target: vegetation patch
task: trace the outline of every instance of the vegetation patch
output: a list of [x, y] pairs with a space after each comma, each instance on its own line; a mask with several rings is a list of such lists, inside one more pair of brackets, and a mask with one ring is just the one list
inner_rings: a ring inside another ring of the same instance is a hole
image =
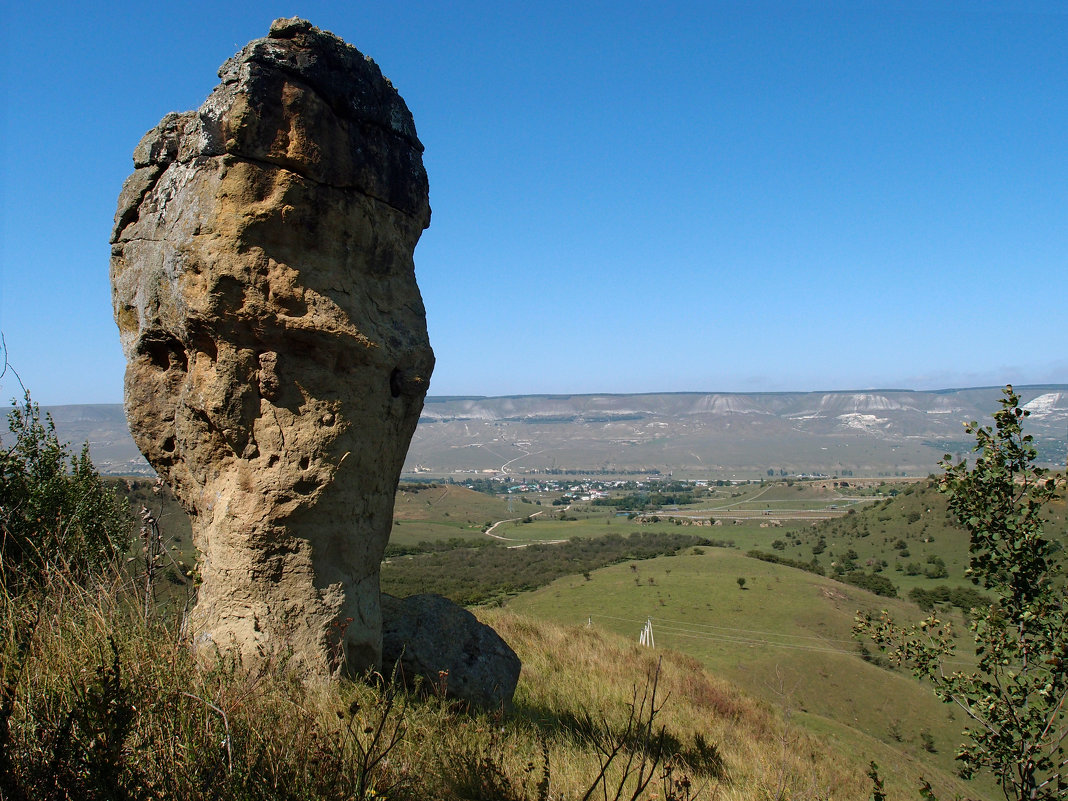
[[626, 536], [611, 534], [594, 538], [578, 538], [555, 545], [531, 545], [518, 548], [499, 547], [475, 549], [457, 549], [394, 560], [382, 566], [381, 580], [383, 591], [400, 597], [427, 592], [437, 593], [462, 604], [478, 604], [549, 584], [557, 578], [592, 570], [627, 560], [639, 560], [674, 554], [683, 549], [696, 546], [714, 546], [714, 542], [705, 538], [682, 534], [654, 532], [636, 532]]
[[[946, 670], [945, 664], [958, 655], [953, 627], [934, 613], [916, 625], [900, 626], [886, 610], [879, 615], [858, 613], [855, 633], [872, 638], [893, 664], [906, 666], [931, 683], [938, 698], [961, 709], [970, 721], [957, 755], [963, 778], [984, 774], [994, 777], [1007, 800], [1023, 801], [1063, 801], [1068, 790], [1068, 762], [1064, 745], [1068, 735], [1068, 674], [1063, 667], [1068, 650], [1068, 623], [1064, 608], [1064, 550], [1044, 533], [1049, 521], [1047, 509], [1059, 496], [1058, 481], [1034, 463], [1039, 456], [1031, 435], [1023, 433], [1023, 422], [1029, 415], [1011, 386], [1007, 386], [992, 427], [972, 422], [965, 429], [976, 437], [974, 465], [946, 454], [939, 489], [947, 495], [949, 507], [969, 533], [969, 576], [994, 596], [994, 602], [974, 609], [969, 629], [974, 642], [975, 670]], [[924, 738], [925, 751], [936, 751], [930, 732]], [[929, 784], [919, 788], [924, 798], [934, 798]], [[878, 787], [877, 770], [872, 766], [872, 782]]]
[[805, 562], [757, 550], [751, 550], [746, 553], [749, 557], [774, 564], [778, 564], [812, 573], [821, 576], [825, 576], [825, 570], [815, 559], [809, 562]]
[[931, 611], [939, 604], [955, 607], [965, 612], [977, 608], [989, 606], [991, 601], [990, 597], [972, 587], [959, 586], [951, 588], [944, 586], [928, 589], [916, 587], [909, 591], [908, 598], [926, 611]]
[[27, 392], [22, 403], [8, 414], [8, 426], [11, 436], [0, 450], [0, 585], [13, 592], [40, 585], [49, 571], [60, 568], [76, 578], [84, 578], [123, 554], [129, 544], [132, 520], [127, 507], [99, 476], [90, 459], [87, 443], [76, 456], [58, 439], [51, 416], [42, 414]]
[[898, 589], [887, 577], [874, 573], [866, 573], [862, 571], [853, 571], [836, 578], [844, 582], [884, 597], [893, 598], [898, 597]]
[[407, 545], [399, 543], [388, 543], [385, 549], [384, 558], [388, 559], [403, 556], [432, 553], [438, 553], [460, 549], [475, 549], [493, 547], [497, 544], [489, 539], [472, 539], [457, 537], [451, 537], [444, 540], [428, 541], [424, 540], [412, 545]]

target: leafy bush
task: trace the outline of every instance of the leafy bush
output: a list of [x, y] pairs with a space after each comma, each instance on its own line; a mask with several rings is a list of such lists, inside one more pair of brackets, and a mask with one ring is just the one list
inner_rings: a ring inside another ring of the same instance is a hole
[[[1068, 673], [1064, 668], [1068, 650], [1068, 618], [1064, 609], [1063, 554], [1043, 532], [1046, 510], [1059, 495], [1056, 481], [1034, 463], [1038, 455], [1031, 435], [1023, 434], [1022, 421], [1029, 415], [1011, 386], [1007, 386], [992, 428], [973, 421], [966, 429], [975, 436], [977, 457], [972, 468], [963, 460], [954, 464], [946, 454], [940, 488], [948, 497], [949, 506], [971, 536], [968, 577], [994, 595], [993, 603], [979, 608], [969, 627], [975, 643], [976, 669], [970, 672], [944, 669], [956, 653], [953, 628], [933, 614], [915, 626], [899, 627], [887, 613], [858, 615], [856, 632], [871, 637], [895, 664], [908, 664], [916, 675], [930, 680], [939, 699], [959, 706], [975, 724], [964, 731], [965, 741], [956, 753], [963, 779], [984, 771], [992, 774], [1006, 798], [1018, 801], [1063, 801], [1068, 788], [1065, 742], [1068, 738]], [[934, 798], [929, 785], [920, 789], [925, 798]]]
[[933, 579], [946, 578], [949, 574], [946, 566], [944, 560], [940, 557], [933, 555], [928, 557], [927, 563], [931, 566], [924, 571], [926, 576]]
[[973, 588], [961, 586], [953, 588], [943, 586], [928, 590], [917, 587], [909, 591], [908, 598], [926, 611], [932, 611], [937, 604], [949, 604], [966, 612], [974, 608], [989, 607], [990, 599]]
[[897, 587], [886, 577], [876, 574], [869, 574], [862, 571], [852, 571], [840, 577], [841, 581], [868, 591], [880, 596], [894, 598], [898, 597]]
[[102, 480], [92, 464], [87, 443], [75, 457], [65, 444], [59, 442], [51, 416], [42, 417], [39, 408], [26, 392], [23, 404], [16, 405], [8, 417], [8, 427], [12, 436], [0, 454], [0, 579], [8, 592], [15, 593], [40, 583], [49, 567], [62, 566], [67, 576], [79, 582], [127, 550], [133, 523], [128, 508]]

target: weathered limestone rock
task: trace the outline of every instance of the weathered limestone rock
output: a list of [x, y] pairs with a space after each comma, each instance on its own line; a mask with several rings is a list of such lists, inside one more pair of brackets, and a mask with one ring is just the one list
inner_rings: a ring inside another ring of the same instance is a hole
[[446, 697], [484, 708], [499, 708], [511, 704], [521, 669], [520, 659], [492, 628], [479, 622], [469, 611], [438, 595], [426, 594], [401, 599], [382, 595], [384, 624], [383, 635], [383, 668], [389, 670], [398, 663], [405, 679], [411, 681], [420, 676], [433, 687], [444, 687]]
[[379, 662], [381, 651], [379, 564], [391, 527], [393, 498], [400, 470], [423, 403], [434, 361], [414, 272], [412, 252], [431, 215], [421, 147], [408, 108], [374, 63], [338, 38], [299, 19], [275, 21], [267, 38], [253, 41], [220, 68], [221, 83], [197, 111], [168, 115], [136, 146], [133, 172], [121, 191], [112, 239], [111, 275], [114, 309], [126, 358], [125, 399], [132, 434], [148, 460], [173, 488], [191, 515], [203, 582], [190, 624], [198, 646], [253, 658], [282, 653], [316, 671], [359, 670]]

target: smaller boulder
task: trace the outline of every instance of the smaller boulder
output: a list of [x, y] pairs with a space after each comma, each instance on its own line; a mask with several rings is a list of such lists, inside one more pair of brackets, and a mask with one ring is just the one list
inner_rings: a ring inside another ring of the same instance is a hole
[[491, 627], [481, 623], [468, 611], [446, 598], [433, 594], [417, 595], [402, 599], [382, 594], [383, 636], [383, 667], [387, 670], [399, 663], [403, 679], [410, 684], [420, 677], [431, 687], [451, 698], [482, 708], [510, 707], [521, 669], [521, 663], [517, 655]]

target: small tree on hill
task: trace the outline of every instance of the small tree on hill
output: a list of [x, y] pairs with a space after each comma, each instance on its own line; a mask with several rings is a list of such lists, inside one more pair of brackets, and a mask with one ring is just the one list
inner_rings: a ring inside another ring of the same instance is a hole
[[62, 567], [74, 580], [81, 580], [124, 552], [128, 546], [132, 523], [128, 507], [103, 481], [92, 464], [87, 443], [76, 457], [58, 439], [51, 416], [42, 417], [39, 408], [26, 392], [23, 403], [15, 406], [7, 418], [11, 436], [0, 443], [0, 587], [13, 594], [39, 582], [48, 567]]
[[[939, 490], [947, 494], [950, 508], [970, 533], [970, 579], [996, 596], [990, 605], [973, 609], [970, 629], [975, 642], [976, 670], [946, 673], [944, 667], [955, 648], [950, 626], [934, 615], [911, 627], [898, 627], [887, 614], [858, 616], [856, 631], [872, 637], [894, 662], [910, 666], [917, 675], [932, 680], [936, 694], [945, 702], [959, 705], [971, 721], [957, 755], [962, 777], [969, 778], [982, 770], [992, 773], [1007, 798], [1016, 801], [1063, 801], [1068, 791], [1065, 750], [1068, 728], [1065, 705], [1068, 692], [1068, 620], [1064, 609], [1063, 546], [1043, 536], [1043, 508], [1058, 496], [1055, 480], [1033, 464], [1038, 456], [1030, 435], [1023, 434], [1022, 422], [1030, 413], [1019, 406], [1019, 397], [1007, 386], [993, 428], [973, 422], [966, 429], [977, 438], [975, 467], [945, 456]], [[921, 789], [925, 798], [934, 798], [928, 785]]]

